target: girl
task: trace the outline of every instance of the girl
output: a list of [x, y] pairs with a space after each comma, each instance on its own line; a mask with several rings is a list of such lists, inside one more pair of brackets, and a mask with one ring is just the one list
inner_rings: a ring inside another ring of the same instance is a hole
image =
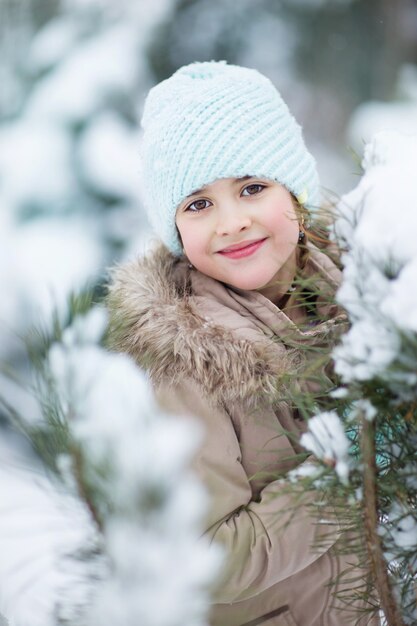
[[303, 141], [301, 131], [273, 84], [256, 71], [218, 61], [188, 65], [149, 91], [142, 120], [145, 204], [150, 221], [164, 244], [144, 258], [115, 270], [109, 296], [114, 346], [131, 354], [148, 372], [170, 409], [195, 415], [205, 422], [205, 440], [194, 466], [211, 495], [212, 505], [207, 521], [206, 535], [224, 545], [227, 557], [222, 577], [215, 591], [211, 617], [212, 626], [300, 626], [377, 624], [377, 618], [356, 612], [363, 607], [359, 599], [343, 610], [342, 600], [331, 592], [343, 588], [341, 580], [331, 589], [329, 585], [349, 563], [352, 580], [363, 574], [353, 557], [337, 556], [335, 546], [340, 533], [335, 515], [318, 520], [311, 511], [311, 496], [304, 494], [294, 514], [294, 496], [288, 488], [287, 471], [299, 465], [302, 451], [298, 441], [304, 423], [285, 392], [307, 370], [307, 347], [329, 345], [347, 321], [337, 307], [326, 303], [340, 282], [340, 272], [328, 256], [309, 241], [305, 226], [318, 201], [318, 181], [315, 164]]

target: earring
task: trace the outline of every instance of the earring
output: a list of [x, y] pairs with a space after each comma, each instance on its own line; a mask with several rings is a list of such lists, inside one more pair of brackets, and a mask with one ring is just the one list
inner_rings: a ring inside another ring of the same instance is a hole
[[298, 243], [302, 243], [305, 237], [305, 232], [302, 230], [299, 231]]

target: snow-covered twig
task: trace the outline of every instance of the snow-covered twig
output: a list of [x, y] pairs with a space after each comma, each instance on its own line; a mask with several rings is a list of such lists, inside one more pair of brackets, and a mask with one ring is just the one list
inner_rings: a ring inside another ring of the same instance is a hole
[[[30, 540], [35, 517], [39, 534], [49, 534], [49, 559], [42, 559], [43, 546], [35, 553], [29, 549], [18, 558], [13, 550], [9, 552], [10, 558], [0, 564], [0, 608], [13, 626], [41, 625], [92, 626], [135, 625], [152, 626], [206, 626], [211, 585], [220, 565], [220, 553], [217, 546], [210, 546], [202, 537], [202, 520], [208, 504], [207, 495], [191, 471], [190, 464], [200, 442], [201, 432], [193, 420], [164, 414], [157, 405], [148, 378], [127, 355], [110, 353], [99, 344], [107, 322], [104, 310], [96, 307], [85, 315], [76, 317], [73, 323], [49, 349], [44, 376], [44, 391], [50, 404], [55, 402], [58, 419], [47, 426], [53, 430], [55, 424], [66, 423], [68, 431], [68, 450], [59, 453], [56, 463], [61, 479], [60, 494], [44, 481], [54, 497], [43, 496], [41, 487], [36, 487], [30, 475], [16, 487], [16, 496], [24, 498], [25, 489], [41, 498], [58, 519], [59, 524], [47, 526], [48, 517], [38, 517], [35, 500], [28, 500], [26, 506], [27, 516], [19, 522], [24, 539]], [[1, 503], [13, 512], [15, 525], [8, 526], [8, 533], [13, 539], [21, 511], [8, 490]], [[40, 608], [35, 578], [38, 566], [43, 568], [37, 584], [43, 583]], [[74, 505], [67, 517], [63, 507], [66, 497]], [[16, 601], [17, 590], [27, 587], [31, 591]], [[33, 610], [40, 621], [27, 622], [27, 617]], [[95, 549], [91, 550], [90, 534], [95, 538]], [[3, 513], [0, 524], [9, 519]], [[71, 541], [72, 533], [76, 533], [76, 540]]]

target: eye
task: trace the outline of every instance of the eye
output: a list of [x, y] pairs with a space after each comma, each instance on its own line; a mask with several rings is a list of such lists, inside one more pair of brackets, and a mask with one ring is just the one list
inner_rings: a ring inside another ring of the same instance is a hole
[[255, 195], [261, 192], [266, 186], [258, 183], [254, 183], [245, 187], [242, 191], [242, 195], [251, 196], [251, 195]]
[[186, 206], [184, 210], [187, 211], [194, 212], [198, 212], [208, 208], [211, 204], [208, 200], [202, 199], [198, 199]]

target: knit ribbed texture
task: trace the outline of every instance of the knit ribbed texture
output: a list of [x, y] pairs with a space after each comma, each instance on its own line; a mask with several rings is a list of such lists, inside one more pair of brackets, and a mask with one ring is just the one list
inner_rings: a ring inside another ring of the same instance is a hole
[[255, 70], [213, 61], [188, 65], [181, 68], [169, 78], [151, 89], [146, 100], [142, 122], [144, 131], [142, 152], [145, 193], [145, 206], [150, 223], [169, 249], [178, 256], [182, 250], [175, 226], [175, 215], [179, 204], [194, 191], [219, 179], [252, 176], [272, 180], [282, 184], [310, 210], [318, 204], [318, 179], [315, 161], [305, 146], [300, 128], [271, 81]]

